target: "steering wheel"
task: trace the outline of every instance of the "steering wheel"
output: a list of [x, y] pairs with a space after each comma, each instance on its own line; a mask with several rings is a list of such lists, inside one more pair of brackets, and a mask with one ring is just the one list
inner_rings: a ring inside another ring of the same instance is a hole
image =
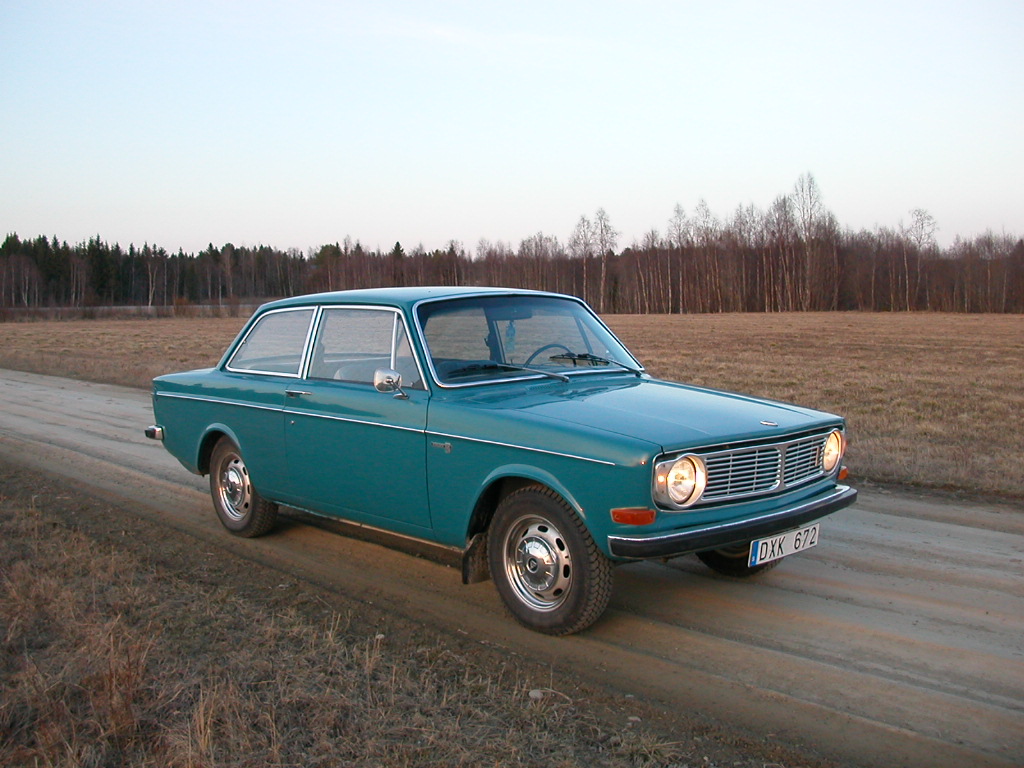
[[552, 349], [559, 349], [564, 350], [567, 354], [572, 355], [572, 350], [563, 344], [557, 343], [552, 343], [541, 346], [526, 358], [524, 365], [528, 366], [533, 362], [535, 358], [543, 352]]

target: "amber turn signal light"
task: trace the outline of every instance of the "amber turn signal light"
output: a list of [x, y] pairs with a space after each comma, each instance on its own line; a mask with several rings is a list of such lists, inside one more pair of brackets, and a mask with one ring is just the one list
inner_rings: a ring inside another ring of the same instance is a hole
[[656, 510], [645, 508], [620, 508], [611, 510], [611, 516], [614, 522], [629, 525], [647, 525], [653, 523], [656, 518]]
[[847, 466], [842, 466], [838, 475], [838, 480], [842, 481], [847, 479], [849, 476], [849, 472]]

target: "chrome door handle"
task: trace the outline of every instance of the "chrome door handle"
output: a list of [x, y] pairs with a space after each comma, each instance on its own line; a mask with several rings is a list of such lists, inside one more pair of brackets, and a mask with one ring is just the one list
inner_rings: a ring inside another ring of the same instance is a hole
[[312, 394], [312, 392], [300, 390], [289, 389], [285, 391], [286, 395], [290, 397], [296, 397], [310, 395]]

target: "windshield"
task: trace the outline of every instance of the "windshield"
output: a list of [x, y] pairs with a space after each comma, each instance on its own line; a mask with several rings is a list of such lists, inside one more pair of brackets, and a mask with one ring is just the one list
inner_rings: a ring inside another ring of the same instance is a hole
[[569, 299], [547, 296], [486, 296], [426, 303], [419, 305], [417, 318], [422, 329], [430, 363], [440, 384], [455, 385], [539, 375], [563, 379], [574, 373], [619, 371], [640, 374], [642, 367], [586, 306]]

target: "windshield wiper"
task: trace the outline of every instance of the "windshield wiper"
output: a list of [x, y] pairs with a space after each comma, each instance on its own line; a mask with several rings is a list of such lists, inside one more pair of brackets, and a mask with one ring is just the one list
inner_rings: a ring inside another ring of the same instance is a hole
[[496, 370], [503, 370], [524, 372], [537, 374], [556, 379], [567, 383], [569, 379], [566, 375], [545, 370], [509, 364], [490, 362], [488, 363], [475, 363], [464, 366], [448, 372], [447, 377], [452, 378], [460, 376], [471, 375], [482, 372]]
[[605, 358], [588, 353], [563, 353], [551, 356], [549, 360], [568, 360], [574, 362], [574, 367], [577, 362], [584, 362], [594, 365], [614, 365], [624, 369], [634, 374], [639, 377], [643, 374], [641, 370], [612, 359]]

